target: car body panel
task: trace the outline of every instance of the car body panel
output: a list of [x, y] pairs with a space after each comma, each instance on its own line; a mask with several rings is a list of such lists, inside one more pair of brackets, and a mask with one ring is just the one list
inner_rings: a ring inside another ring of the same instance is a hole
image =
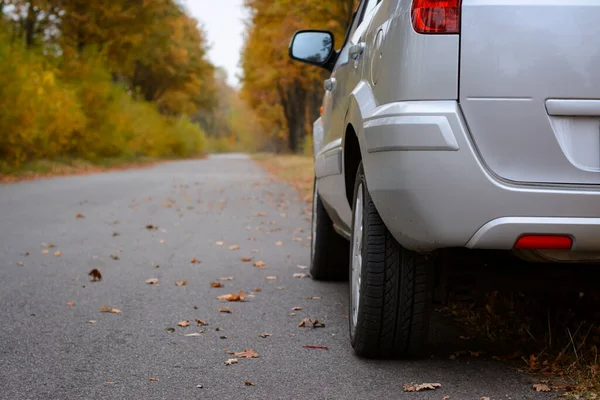
[[589, 0], [463, 0], [461, 38], [460, 102], [476, 146], [487, 166], [500, 178], [518, 182], [599, 184], [600, 180], [600, 107], [588, 108], [581, 113], [575, 107], [566, 115], [556, 111], [550, 116], [546, 106], [546, 100], [567, 101], [578, 99], [600, 99], [600, 76], [597, 72], [600, 62], [600, 48], [597, 41], [600, 36], [600, 1]]

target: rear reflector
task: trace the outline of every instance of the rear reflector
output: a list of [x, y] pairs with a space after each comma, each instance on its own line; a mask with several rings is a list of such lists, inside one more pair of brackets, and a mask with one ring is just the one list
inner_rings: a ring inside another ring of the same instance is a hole
[[460, 14], [461, 0], [413, 0], [411, 14], [413, 27], [416, 32], [424, 34], [455, 34], [460, 32]]
[[527, 235], [519, 237], [514, 247], [517, 249], [528, 249], [551, 250], [551, 249], [558, 250], [567, 250], [571, 249], [573, 243], [572, 238], [567, 236], [545, 235]]

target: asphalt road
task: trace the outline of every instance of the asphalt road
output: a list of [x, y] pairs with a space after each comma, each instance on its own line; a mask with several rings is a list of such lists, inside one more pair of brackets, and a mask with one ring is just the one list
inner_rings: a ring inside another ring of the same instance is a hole
[[[480, 357], [451, 359], [443, 349], [427, 360], [377, 361], [357, 358], [350, 347], [347, 330], [347, 283], [323, 283], [292, 276], [307, 271], [296, 266], [308, 265], [310, 225], [308, 205], [298, 202], [296, 193], [285, 184], [275, 181], [245, 155], [223, 155], [200, 160], [167, 163], [145, 169], [0, 185], [0, 399], [338, 399], [472, 399], [553, 399], [557, 395], [532, 391], [533, 378], [505, 364]], [[403, 383], [437, 382], [442, 387], [430, 392], [403, 393]], [[469, 346], [458, 341], [454, 327], [442, 327], [444, 344], [448, 349]], [[261, 358], [239, 359], [238, 364], [224, 365], [231, 356], [224, 349], [238, 352], [252, 348]], [[241, 290], [250, 295], [244, 302], [219, 301], [216, 296]], [[297, 327], [306, 316], [326, 323], [324, 328], [309, 329]], [[211, 288], [209, 283], [221, 277], [234, 277], [221, 288]], [[104, 279], [91, 283], [87, 272], [97, 267]], [[266, 268], [253, 267], [252, 262], [241, 262], [242, 256], [265, 262]], [[103, 306], [114, 307], [122, 313], [100, 313]], [[329, 350], [308, 348], [304, 345], [327, 346]], [[232, 309], [231, 313], [218, 312], [223, 305]], [[191, 321], [187, 328], [176, 325], [183, 320]], [[147, 279], [158, 279], [158, 285], [146, 284]], [[197, 327], [196, 317], [209, 325]], [[176, 287], [175, 282], [185, 280], [188, 285]], [[265, 338], [258, 337], [262, 333], [273, 334]]]

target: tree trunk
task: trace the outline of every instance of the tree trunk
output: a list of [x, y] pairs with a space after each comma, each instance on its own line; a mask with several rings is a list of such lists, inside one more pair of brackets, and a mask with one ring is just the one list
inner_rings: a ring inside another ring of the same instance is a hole
[[37, 12], [35, 11], [33, 2], [29, 2], [27, 14], [25, 21], [25, 38], [26, 46], [29, 47], [33, 46], [35, 37], [35, 30], [36, 26]]

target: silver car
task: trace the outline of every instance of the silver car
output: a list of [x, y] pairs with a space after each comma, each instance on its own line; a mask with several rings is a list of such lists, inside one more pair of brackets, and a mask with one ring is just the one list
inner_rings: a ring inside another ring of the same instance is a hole
[[290, 45], [291, 58], [329, 69], [321, 117], [314, 124], [315, 186], [313, 208], [311, 272], [315, 279], [339, 279], [350, 274], [350, 339], [357, 354], [370, 357], [406, 356], [422, 352], [426, 343], [438, 255], [459, 248], [507, 250], [528, 261], [597, 262], [600, 258], [600, 48], [599, 1], [589, 0], [361, 0], [340, 50], [335, 50], [333, 35], [325, 31], [297, 31]]

